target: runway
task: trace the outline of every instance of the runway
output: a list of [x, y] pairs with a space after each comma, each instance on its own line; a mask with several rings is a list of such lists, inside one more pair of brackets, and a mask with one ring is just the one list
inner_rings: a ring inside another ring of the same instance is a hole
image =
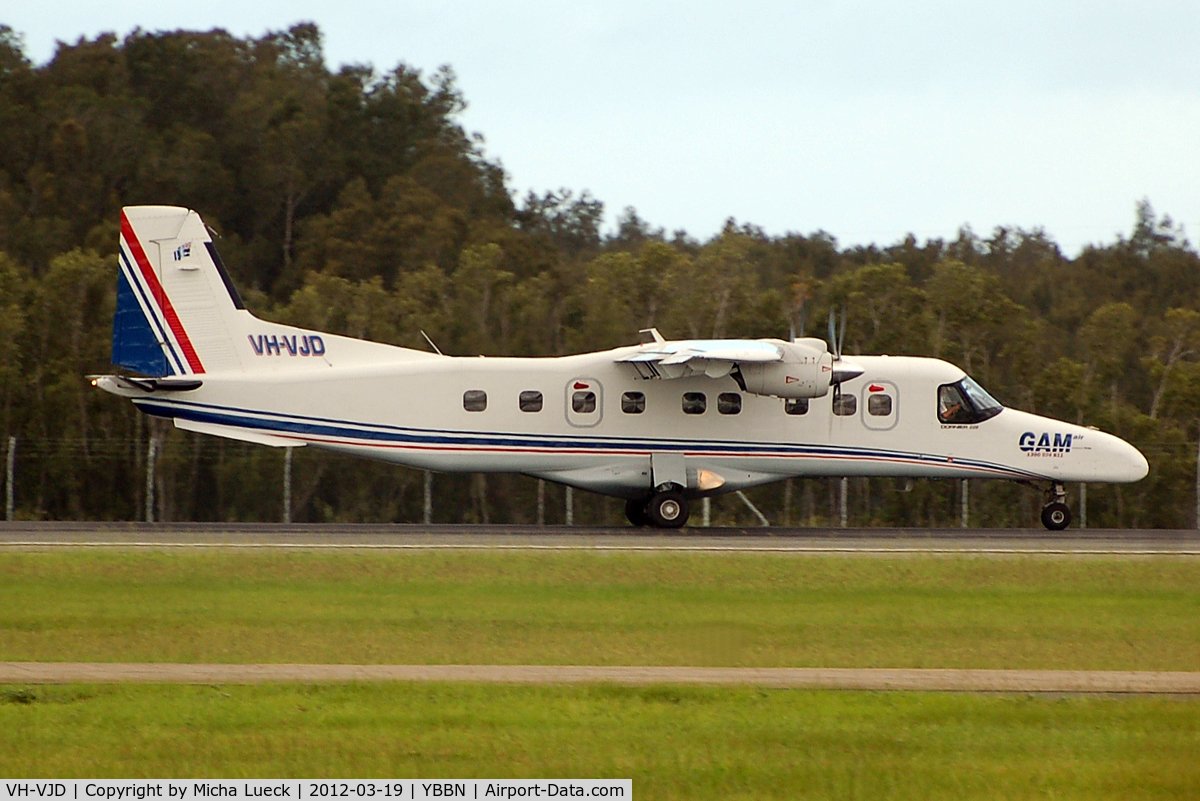
[[572, 550], [755, 552], [860, 554], [942, 553], [951, 554], [1088, 554], [1200, 556], [1200, 532], [1193, 530], [1137, 529], [1096, 529], [1049, 532], [1042, 529], [796, 528], [689, 528], [668, 532], [654, 529], [503, 525], [331, 524], [60, 522], [0, 522], [0, 548], [63, 547], [182, 548], [269, 548]]

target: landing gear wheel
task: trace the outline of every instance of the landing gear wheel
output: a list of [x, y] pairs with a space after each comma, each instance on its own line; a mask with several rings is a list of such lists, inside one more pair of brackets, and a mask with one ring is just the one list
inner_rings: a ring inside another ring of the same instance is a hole
[[1072, 516], [1069, 507], [1064, 503], [1056, 501], [1048, 504], [1044, 507], [1041, 513], [1041, 521], [1046, 528], [1053, 531], [1060, 531], [1066, 529], [1070, 524], [1072, 520]]
[[675, 490], [667, 490], [656, 494], [646, 503], [646, 513], [654, 526], [662, 528], [680, 528], [686, 523], [690, 512], [688, 503], [682, 492]]
[[626, 501], [625, 508], [625, 513], [627, 518], [632, 525], [636, 527], [644, 527], [650, 525], [651, 521], [647, 513], [647, 503], [645, 499], [631, 499]]

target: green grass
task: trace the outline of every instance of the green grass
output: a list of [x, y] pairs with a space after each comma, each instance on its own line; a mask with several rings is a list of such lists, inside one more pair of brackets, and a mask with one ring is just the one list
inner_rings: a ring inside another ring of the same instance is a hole
[[73, 661], [558, 664], [1200, 670], [1200, 560], [1186, 558], [1024, 557], [872, 557], [546, 552], [361, 552], [131, 551], [0, 552], [0, 661]]
[[[393, 663], [497, 663], [1200, 670], [1200, 559], [868, 557], [614, 553], [130, 551], [0, 552], [0, 660]], [[633, 778], [635, 797], [660, 799], [863, 798], [1197, 798], [1200, 792], [1200, 701], [1181, 699], [808, 691], [663, 686], [647, 687], [379, 683], [375, 684], [222, 686], [94, 685], [0, 687], [0, 777], [453, 777]]]
[[601, 686], [549, 687], [385, 683], [358, 685], [0, 687], [0, 775], [7, 777], [218, 777], [633, 778], [636, 799], [887, 798], [891, 799], [1036, 798], [1196, 798], [1200, 791], [1200, 702], [1160, 698], [1056, 698], [927, 693], [874, 693], [660, 687], [632, 688]]

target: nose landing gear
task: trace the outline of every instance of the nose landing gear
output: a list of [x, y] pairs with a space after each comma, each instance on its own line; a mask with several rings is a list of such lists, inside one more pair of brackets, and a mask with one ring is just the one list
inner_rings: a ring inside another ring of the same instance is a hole
[[1065, 502], [1066, 491], [1061, 483], [1055, 482], [1047, 495], [1048, 500], [1041, 512], [1041, 521], [1048, 530], [1059, 531], [1066, 529], [1072, 521], [1071, 511]]

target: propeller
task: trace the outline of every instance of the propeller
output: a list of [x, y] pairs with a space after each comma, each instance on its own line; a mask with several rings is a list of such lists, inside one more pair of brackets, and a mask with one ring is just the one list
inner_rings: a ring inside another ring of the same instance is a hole
[[839, 314], [836, 307], [831, 306], [828, 321], [828, 326], [831, 350], [833, 357], [833, 369], [831, 375], [830, 382], [833, 387], [833, 402], [836, 404], [841, 395], [841, 383], [862, 375], [864, 371], [862, 367], [842, 359], [842, 346], [845, 334], [847, 320], [844, 307]]
[[841, 309], [841, 335], [839, 336], [834, 322], [838, 314], [838, 307], [834, 306], [829, 306], [829, 349], [833, 351], [833, 361], [841, 361], [841, 339], [846, 336], [846, 309]]

